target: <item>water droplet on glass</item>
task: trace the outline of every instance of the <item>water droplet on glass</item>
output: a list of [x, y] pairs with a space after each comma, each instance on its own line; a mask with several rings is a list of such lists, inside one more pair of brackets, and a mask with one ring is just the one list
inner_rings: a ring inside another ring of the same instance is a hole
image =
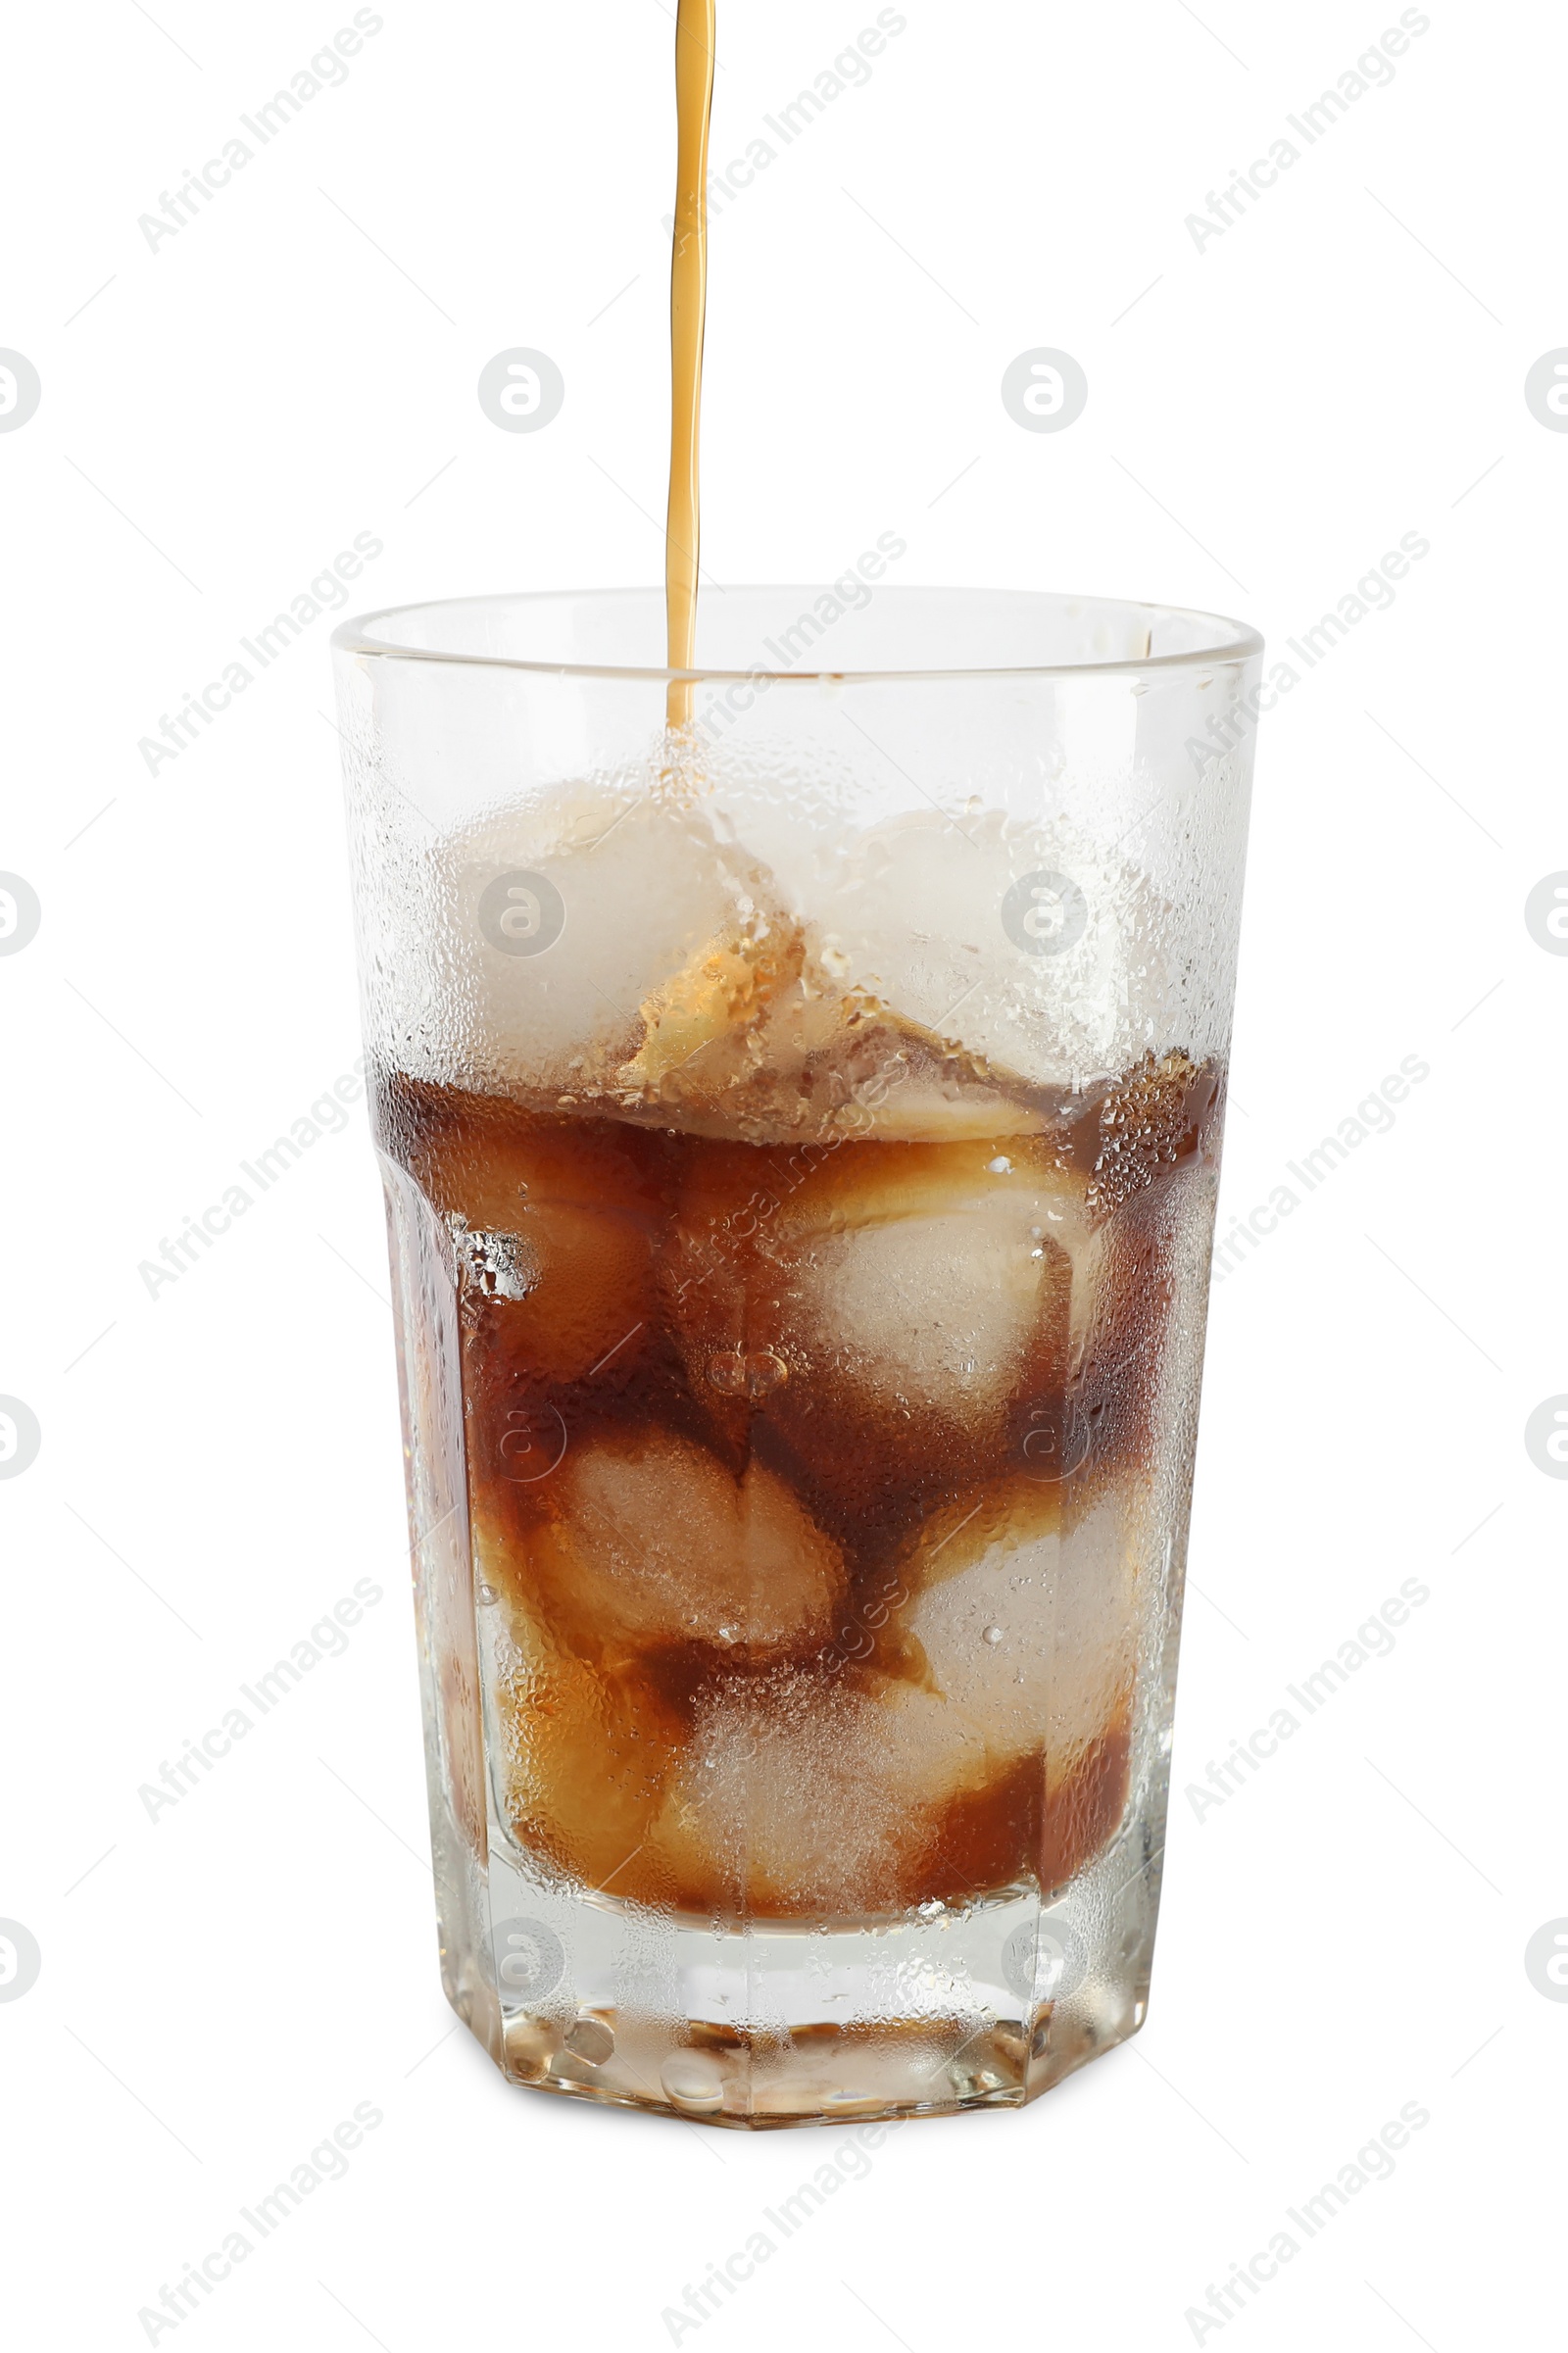
[[1001, 1643], [1004, 1639], [1003, 1628], [994, 1624], [985, 1628], [983, 1638], [987, 1644], [995, 1646]]
[[498, 1602], [500, 1595], [496, 1589], [486, 1583], [481, 1581], [477, 1589], [477, 1597], [481, 1606], [491, 1606]]

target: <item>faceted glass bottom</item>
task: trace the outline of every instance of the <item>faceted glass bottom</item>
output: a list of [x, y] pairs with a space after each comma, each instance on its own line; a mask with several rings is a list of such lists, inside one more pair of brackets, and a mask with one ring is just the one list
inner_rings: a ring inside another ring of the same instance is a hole
[[1145, 2019], [1158, 1887], [1158, 1855], [1144, 1856], [1144, 1833], [1136, 1820], [1064, 1892], [1043, 1907], [1030, 1890], [1007, 1889], [962, 1908], [927, 1906], [929, 1917], [818, 1931], [799, 1924], [760, 1923], [725, 1935], [711, 1924], [547, 1889], [499, 1853], [490, 1857], [490, 1949], [443, 1936], [443, 1970], [449, 2000], [511, 2082], [566, 2096], [751, 2130], [921, 2117], [1022, 2105], [1138, 2030]]

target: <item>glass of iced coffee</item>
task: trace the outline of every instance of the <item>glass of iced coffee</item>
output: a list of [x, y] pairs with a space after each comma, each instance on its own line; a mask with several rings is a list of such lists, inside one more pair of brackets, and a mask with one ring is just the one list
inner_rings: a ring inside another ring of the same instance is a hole
[[1209, 614], [1042, 595], [889, 587], [884, 546], [827, 589], [736, 589], [710, 599], [676, 726], [657, 592], [465, 599], [368, 617], [335, 637], [368, 1051], [391, 1240], [442, 1964], [450, 2000], [511, 2079], [566, 2094], [756, 2128], [1020, 2104], [1138, 2028], [1148, 2000], [1260, 654], [1251, 631]]

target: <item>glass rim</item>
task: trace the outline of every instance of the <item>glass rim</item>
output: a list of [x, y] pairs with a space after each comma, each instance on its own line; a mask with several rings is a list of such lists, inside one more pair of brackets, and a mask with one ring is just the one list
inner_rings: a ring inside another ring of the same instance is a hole
[[[1216, 634], [1217, 642], [1200, 648], [1113, 660], [982, 666], [783, 670], [758, 663], [745, 668], [710, 666], [676, 669], [663, 666], [533, 659], [486, 653], [462, 653], [412, 647], [374, 633], [378, 625], [395, 622], [407, 615], [466, 607], [580, 603], [621, 597], [664, 597], [662, 586], [499, 592], [427, 600], [373, 611], [341, 622], [331, 633], [330, 648], [344, 655], [572, 678], [614, 679], [656, 686], [677, 683], [862, 684], [906, 684], [966, 680], [1138, 675], [1152, 671], [1198, 670], [1251, 659], [1263, 653], [1263, 635], [1250, 625], [1204, 610], [1145, 601], [1029, 589], [993, 589], [903, 582], [876, 587], [877, 598], [896, 600], [924, 595], [1015, 597], [1119, 615], [1138, 614], [1198, 622]], [[736, 582], [720, 593], [813, 596], [832, 592], [831, 582]]]

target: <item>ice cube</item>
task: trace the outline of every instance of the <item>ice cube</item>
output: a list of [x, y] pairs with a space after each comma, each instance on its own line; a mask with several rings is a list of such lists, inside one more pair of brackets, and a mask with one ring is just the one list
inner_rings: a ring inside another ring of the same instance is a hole
[[615, 2046], [614, 2031], [607, 2021], [590, 2012], [576, 2017], [564, 2038], [564, 2047], [589, 2068], [600, 2068], [612, 2056]]
[[1183, 987], [1182, 947], [1174, 935], [1172, 909], [1142, 872], [1066, 819], [1025, 823], [989, 810], [958, 827], [935, 809], [905, 813], [848, 842], [814, 907], [826, 951], [841, 962], [847, 988], [862, 988], [908, 1018], [944, 1035], [957, 1026], [967, 1047], [1039, 1086], [1081, 1089], [1126, 1068], [1147, 1051], [1194, 1044], [1193, 1025], [1214, 1027], [1213, 1011]]
[[638, 1049], [616, 1073], [625, 1108], [667, 1112], [689, 1131], [763, 1143], [854, 1136], [935, 1140], [1034, 1133], [1046, 1126], [1047, 1111], [1015, 1075], [977, 1062], [956, 1040], [939, 1037], [861, 992], [846, 991], [802, 925], [759, 909], [742, 929], [711, 939], [638, 1008], [644, 1031]]
[[831, 1381], [874, 1407], [934, 1413], [962, 1422], [999, 1411], [1045, 1330], [1064, 1337], [1072, 1269], [1064, 1240], [1074, 1227], [1082, 1188], [1071, 1174], [1054, 1168], [1044, 1152], [997, 1152], [992, 1139], [966, 1144], [847, 1147], [785, 1200], [760, 1234], [760, 1248], [784, 1297], [780, 1338], [809, 1377]]
[[649, 1852], [685, 1906], [718, 1914], [775, 1916], [879, 1914], [901, 1911], [923, 1893], [920, 1864], [931, 1838], [926, 1814], [967, 1777], [983, 1780], [987, 1761], [975, 1729], [932, 1695], [893, 1685], [880, 1695], [798, 1673], [719, 1687], [703, 1704], [649, 1838]]
[[638, 1007], [643, 1035], [619, 1073], [621, 1086], [676, 1106], [689, 1103], [702, 1108], [743, 1093], [755, 1077], [792, 1079], [817, 1037], [830, 1034], [837, 1015], [832, 997], [815, 984], [808, 964], [803, 931], [757, 912], [746, 923], [706, 941], [686, 964], [667, 973]]
[[[368, 952], [371, 1034], [384, 1057], [419, 1076], [581, 1103], [629, 1096], [646, 1108], [664, 1104], [699, 1126], [721, 1097], [775, 1137], [843, 1131], [847, 1103], [882, 1064], [902, 1060], [906, 1084], [882, 1111], [881, 1133], [945, 1136], [971, 1114], [993, 1135], [1039, 1125], [1040, 1090], [1082, 1090], [1171, 1047], [1213, 1052], [1218, 1014], [1168, 898], [1117, 851], [1064, 818], [1027, 822], [984, 810], [959, 829], [933, 808], [853, 833], [844, 812], [817, 815], [809, 894], [788, 888], [743, 838], [749, 812], [718, 773], [662, 759], [495, 809], [393, 872]], [[768, 846], [794, 871], [781, 836]]]
[[570, 1445], [553, 1475], [522, 1492], [526, 1520], [509, 1553], [504, 1573], [575, 1655], [612, 1665], [648, 1651], [697, 1643], [744, 1656], [818, 1648], [828, 1638], [842, 1589], [842, 1564], [836, 1544], [814, 1525], [782, 1478], [755, 1460], [738, 1480], [706, 1448], [669, 1431], [648, 1425]]
[[448, 838], [431, 857], [430, 903], [408, 915], [410, 934], [430, 944], [421, 1002], [409, 978], [389, 970], [382, 984], [399, 999], [384, 1016], [400, 1033], [400, 1061], [417, 1075], [505, 1090], [592, 1098], [608, 1091], [611, 1072], [637, 1053], [644, 1026], [638, 1009], [711, 941], [747, 934], [758, 906], [759, 880], [715, 829], [708, 805], [687, 777], [653, 767], [568, 788], [493, 812]]
[[647, 1838], [641, 1864], [681, 1907], [723, 1917], [897, 1917], [925, 1904], [958, 1902], [1020, 1881], [1054, 1888], [1079, 1869], [1114, 1830], [1125, 1803], [1128, 1741], [1121, 1724], [1055, 1765], [1042, 1754], [1043, 1735], [1028, 1753], [1010, 1758], [991, 1746], [974, 1715], [935, 1692], [896, 1681], [858, 1683], [798, 1673], [718, 1685], [706, 1693]]
[[697, 1688], [691, 1726], [643, 1668], [561, 1655], [561, 1627], [544, 1606], [525, 1640], [531, 1664], [503, 1685], [509, 1819], [516, 1836], [561, 1866], [615, 1895], [726, 1917], [897, 1916], [925, 1901], [956, 1901], [1023, 1879], [1049, 1889], [1066, 1882], [1114, 1831], [1126, 1800], [1128, 1702], [1137, 1656], [1142, 1496], [1128, 1489], [1077, 1516], [1054, 1490], [1024, 1481], [930, 1523], [902, 1565], [914, 1679], [830, 1671], [818, 1663], [711, 1674]]
[[685, 1723], [650, 1680], [629, 1667], [614, 1671], [564, 1655], [534, 1639], [498, 1678], [495, 1696], [499, 1782], [509, 1830], [523, 1847], [588, 1886], [632, 1901], [650, 1893], [639, 1858], [685, 1735]]
[[1053, 1787], [1065, 1780], [1070, 1765], [1092, 1742], [1110, 1737], [1127, 1708], [1137, 1652], [1138, 1553], [1123, 1495], [1109, 1495], [1081, 1517], [1063, 1518], [1061, 1486], [1016, 1479], [933, 1518], [910, 1548], [900, 1573], [914, 1595], [901, 1622], [921, 1647], [930, 1686], [970, 1718], [993, 1756], [1009, 1760], [1043, 1749]]
[[[1066, 1379], [1074, 1254], [1085, 1243], [1084, 1175], [1059, 1165], [1048, 1139], [1007, 1137], [956, 1144], [859, 1144], [770, 1151], [710, 1145], [694, 1153], [661, 1261], [665, 1315], [680, 1341], [692, 1386], [734, 1439], [760, 1414], [839, 1509], [865, 1524], [876, 1491], [915, 1482], [926, 1498], [1004, 1463], [1016, 1400], [1059, 1397]], [[750, 1407], [725, 1415], [719, 1400], [744, 1395]]]

